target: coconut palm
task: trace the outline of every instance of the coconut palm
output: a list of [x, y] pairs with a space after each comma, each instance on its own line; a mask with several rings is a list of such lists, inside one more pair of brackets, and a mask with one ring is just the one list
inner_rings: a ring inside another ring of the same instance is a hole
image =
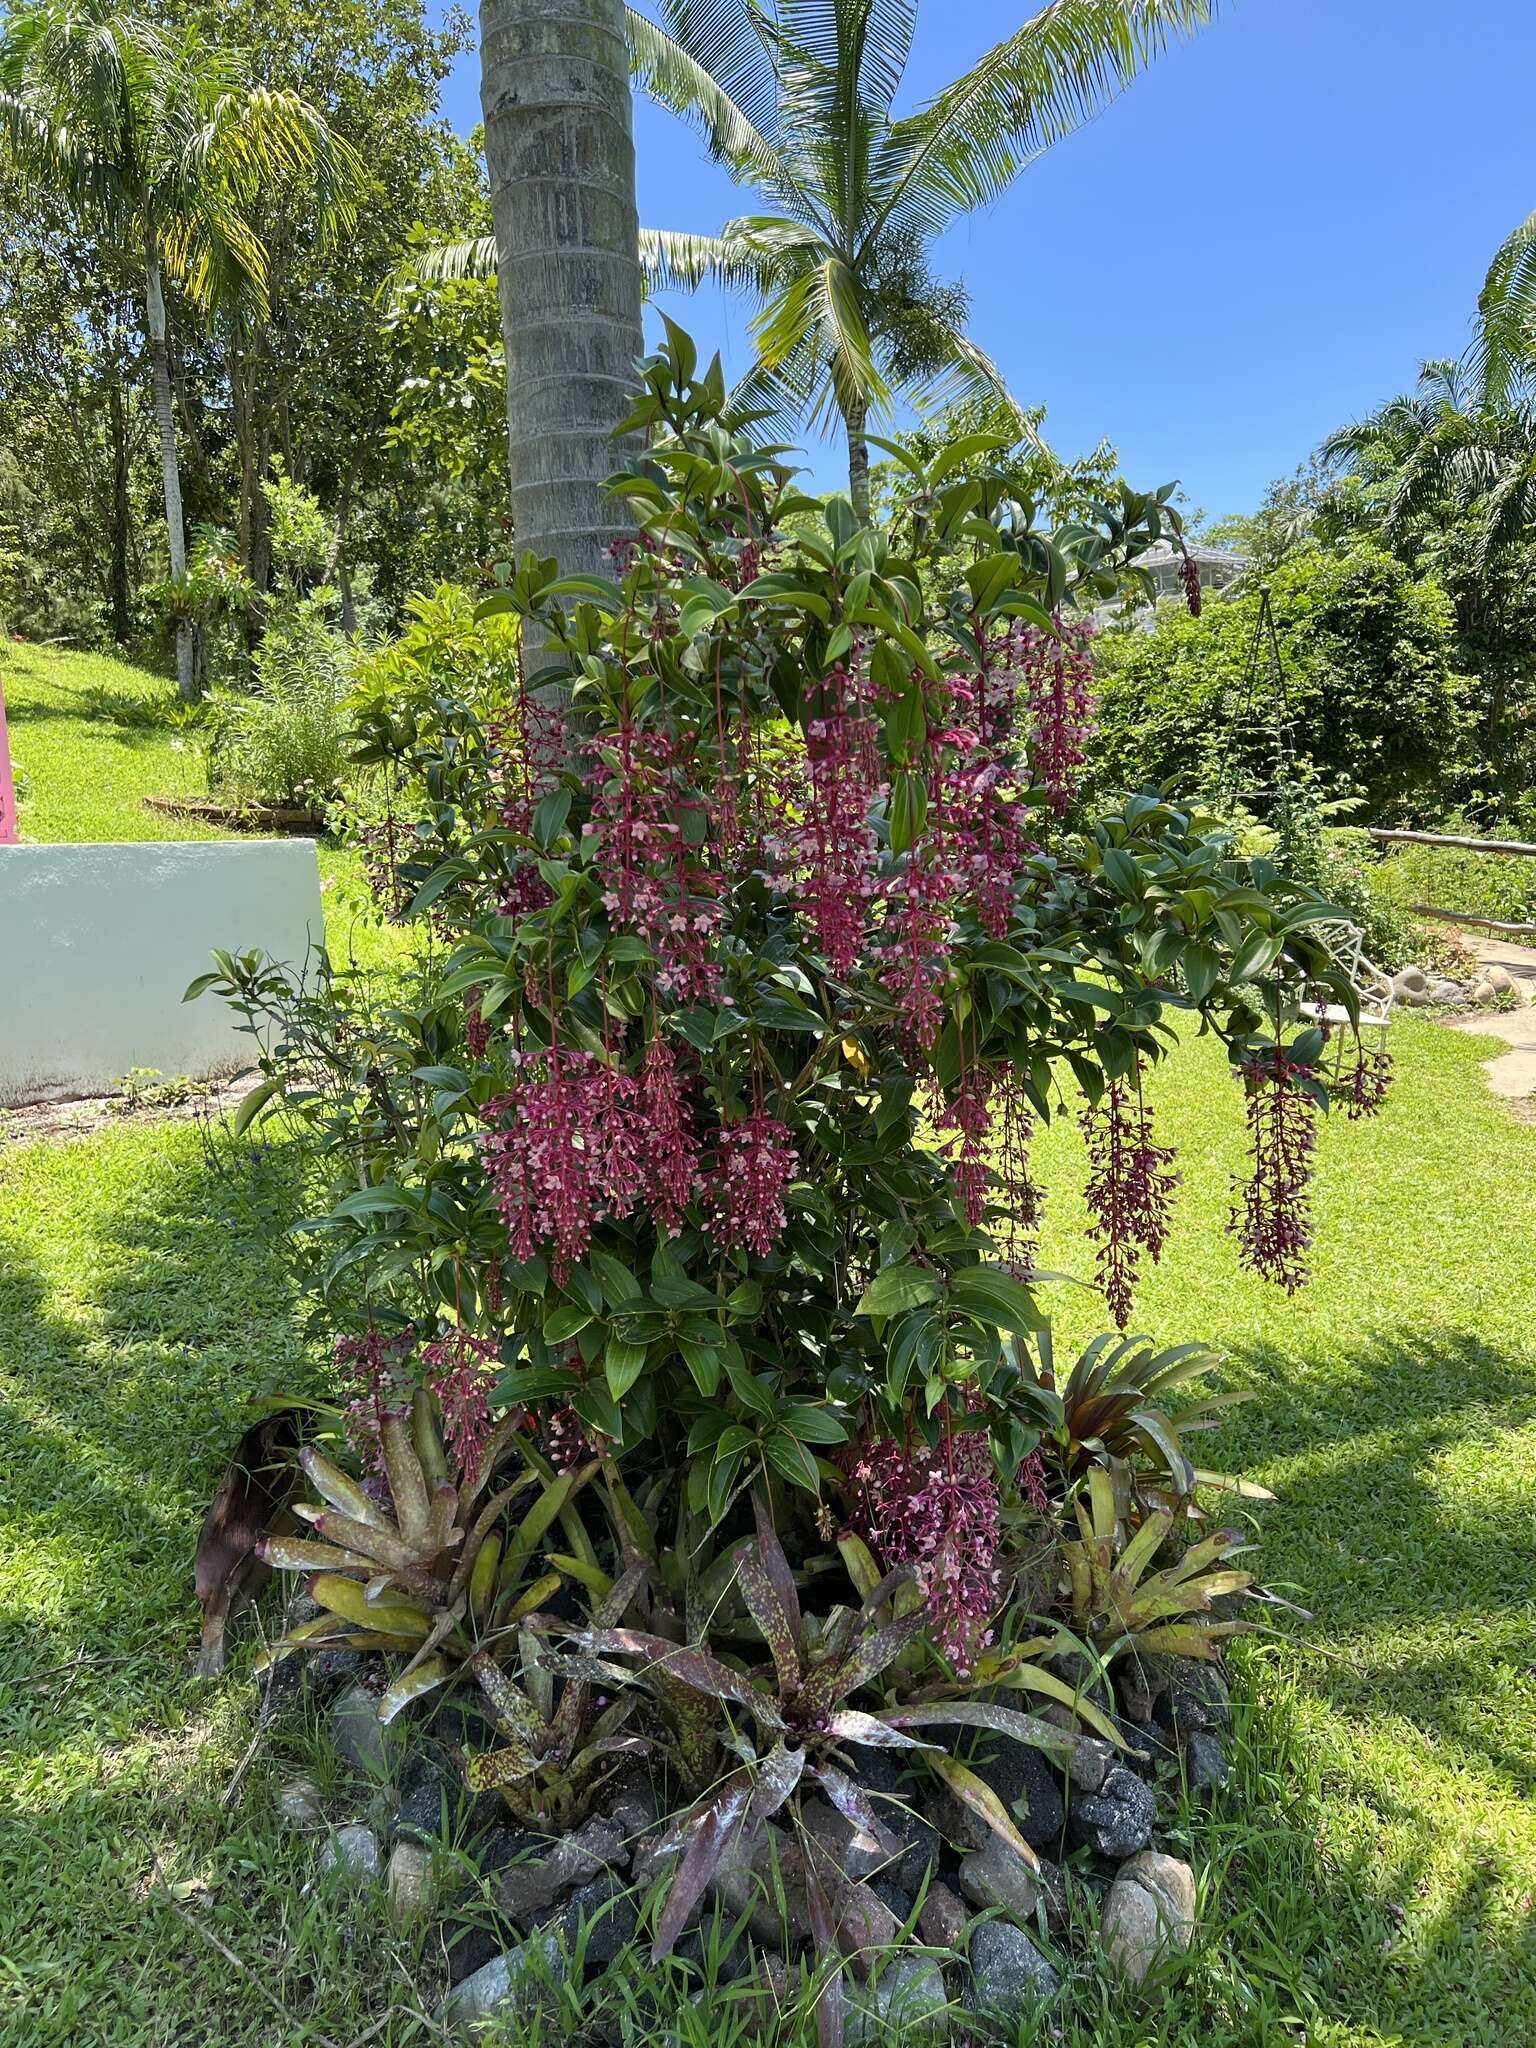
[[604, 568], [603, 549], [619, 536], [614, 506], [602, 488], [614, 465], [613, 427], [629, 409], [642, 338], [630, 90], [622, 0], [583, 0], [582, 6], [552, 6], [549, 0], [484, 0], [481, 12], [482, 97], [506, 367], [512, 513], [520, 547], [557, 558], [568, 573], [590, 573]]
[[[983, 396], [1011, 400], [999, 370], [965, 332], [966, 293], [932, 276], [927, 244], [955, 219], [993, 201], [1045, 149], [1087, 121], [1171, 41], [1208, 23], [1217, 0], [1054, 0], [913, 114], [897, 120], [892, 111], [915, 30], [919, 0], [658, 0], [659, 21], [626, 7], [632, 74], [651, 95], [701, 129], [711, 154], [776, 210], [730, 220], [717, 236], [642, 229], [638, 244], [651, 290], [716, 281], [756, 296], [757, 360], [738, 392], [742, 402], [763, 409], [777, 432], [840, 418], [848, 441], [850, 494], [862, 511], [868, 506], [868, 422], [902, 398], [939, 403]], [[496, 238], [479, 236], [427, 254], [417, 266], [427, 276], [485, 275], [496, 266]]]
[[[69, 205], [87, 234], [135, 267], [140, 280], [160, 446], [172, 591], [185, 589], [187, 570], [165, 295], [167, 279], [180, 284], [199, 311], [264, 307], [267, 260], [249, 217], [259, 190], [268, 179], [305, 179], [313, 189], [318, 231], [330, 234], [350, 221], [361, 168], [354, 153], [302, 97], [254, 85], [229, 54], [211, 46], [194, 26], [178, 29], [109, 0], [39, 0], [8, 13], [0, 27], [0, 139], [24, 174]], [[195, 692], [192, 621], [175, 596], [178, 687], [184, 698]]]

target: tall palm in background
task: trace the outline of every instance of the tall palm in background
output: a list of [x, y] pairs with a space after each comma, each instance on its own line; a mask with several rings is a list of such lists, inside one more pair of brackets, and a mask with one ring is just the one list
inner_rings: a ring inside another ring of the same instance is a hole
[[[187, 568], [165, 293], [167, 279], [181, 285], [200, 313], [264, 304], [266, 261], [248, 217], [257, 193], [267, 179], [308, 180], [321, 233], [332, 233], [349, 222], [361, 167], [351, 149], [307, 102], [293, 94], [265, 90], [243, 75], [237, 62], [191, 27], [179, 29], [106, 0], [45, 0], [0, 15], [0, 140], [24, 174], [68, 204], [85, 232], [135, 266], [140, 280], [161, 456], [171, 583], [184, 588]], [[184, 606], [176, 604], [178, 690], [187, 699], [195, 690], [192, 627]]]
[[1535, 210], [1517, 226], [1496, 253], [1480, 293], [1477, 330], [1472, 359], [1484, 397], [1493, 402], [1504, 398], [1523, 375], [1528, 378], [1536, 367], [1536, 214]]
[[[755, 295], [757, 360], [738, 393], [743, 403], [764, 409], [779, 432], [840, 419], [848, 441], [850, 494], [862, 511], [868, 507], [868, 424], [899, 400], [956, 401], [986, 395], [1012, 403], [998, 368], [965, 331], [966, 293], [933, 277], [928, 244], [956, 219], [995, 200], [1036, 157], [1093, 116], [1171, 42], [1211, 20], [1217, 0], [1054, 0], [913, 114], [897, 119], [892, 111], [916, 30], [919, 0], [658, 0], [658, 20], [625, 8], [633, 76], [652, 96], [700, 129], [714, 157], [775, 210], [730, 220], [717, 236], [641, 229], [639, 254], [651, 290], [714, 281]], [[487, 274], [497, 262], [496, 238], [482, 236], [429, 253], [417, 266], [427, 276]], [[496, 0], [495, 12], [528, 4], [528, 0]]]

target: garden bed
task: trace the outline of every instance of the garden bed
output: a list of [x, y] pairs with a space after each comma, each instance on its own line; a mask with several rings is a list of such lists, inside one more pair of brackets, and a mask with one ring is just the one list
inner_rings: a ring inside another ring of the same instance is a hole
[[232, 830], [318, 834], [326, 829], [325, 813], [305, 808], [249, 802], [237, 805], [223, 804], [212, 798], [180, 798], [145, 796], [142, 800], [146, 807], [160, 814]]

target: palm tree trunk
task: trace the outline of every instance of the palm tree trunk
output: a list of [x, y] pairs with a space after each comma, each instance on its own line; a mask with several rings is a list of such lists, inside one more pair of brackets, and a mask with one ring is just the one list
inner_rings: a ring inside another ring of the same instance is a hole
[[850, 401], [841, 405], [846, 432], [848, 451], [849, 491], [854, 509], [861, 519], [867, 520], [870, 512], [869, 451], [867, 436], [868, 407], [861, 401]]
[[[171, 579], [173, 586], [185, 586], [187, 572], [185, 536], [161, 270], [157, 246], [152, 235], [146, 238], [146, 321], [150, 351], [154, 407], [159, 435]], [[176, 659], [179, 696], [190, 702], [197, 692], [191, 622], [179, 608], [176, 625]]]
[[481, 9], [482, 94], [505, 353], [511, 499], [517, 549], [557, 558], [565, 573], [603, 573], [606, 550], [624, 532], [601, 486], [620, 460], [611, 430], [628, 409], [635, 362], [642, 350], [641, 291], [628, 60], [622, 0], [484, 0]]
[[109, 580], [113, 638], [119, 646], [126, 644], [130, 631], [129, 539], [131, 519], [130, 494], [130, 460], [123, 390], [114, 367], [107, 389], [113, 472]]

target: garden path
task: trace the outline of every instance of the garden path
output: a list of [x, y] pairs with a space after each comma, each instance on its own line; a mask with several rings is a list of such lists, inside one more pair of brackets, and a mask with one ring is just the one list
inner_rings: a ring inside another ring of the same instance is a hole
[[1520, 1009], [1500, 1012], [1481, 1012], [1455, 1020], [1452, 1029], [1504, 1039], [1510, 1050], [1483, 1063], [1491, 1090], [1505, 1099], [1522, 1101], [1536, 1094], [1536, 949], [1465, 935], [1482, 966], [1502, 966], [1514, 981], [1521, 1000]]

